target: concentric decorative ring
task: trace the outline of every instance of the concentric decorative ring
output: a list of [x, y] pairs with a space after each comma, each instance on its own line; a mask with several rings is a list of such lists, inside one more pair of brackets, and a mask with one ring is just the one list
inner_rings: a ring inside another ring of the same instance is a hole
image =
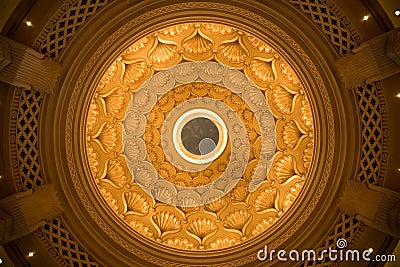
[[[177, 246], [182, 249], [217, 249], [236, 245], [264, 232], [288, 210], [302, 189], [313, 154], [313, 122], [311, 108], [304, 89], [289, 64], [268, 45], [250, 34], [222, 24], [193, 23], [172, 26], [149, 35], [134, 43], [114, 61], [97, 88], [87, 119], [87, 149], [90, 168], [101, 193], [113, 210], [136, 232], [169, 246]], [[173, 140], [173, 129], [178, 118], [194, 109], [207, 109], [218, 115], [226, 125], [227, 133], [226, 148], [212, 161], [199, 164], [187, 160], [176, 149]], [[190, 62], [180, 63], [184, 58]]]

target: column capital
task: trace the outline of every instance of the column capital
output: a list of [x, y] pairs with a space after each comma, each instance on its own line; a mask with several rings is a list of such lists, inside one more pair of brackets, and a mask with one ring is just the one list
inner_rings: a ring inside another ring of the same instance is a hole
[[0, 35], [0, 81], [16, 86], [47, 93], [53, 93], [55, 87], [61, 71], [61, 65], [48, 58], [27, 46]]

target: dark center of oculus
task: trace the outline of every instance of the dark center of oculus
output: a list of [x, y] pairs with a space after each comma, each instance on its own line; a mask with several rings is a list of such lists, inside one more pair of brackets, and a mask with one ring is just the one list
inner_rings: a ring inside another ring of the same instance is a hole
[[210, 120], [206, 118], [200, 117], [191, 120], [184, 125], [182, 129], [181, 135], [181, 139], [182, 143], [186, 150], [193, 154], [198, 155], [204, 155], [209, 153], [213, 151], [218, 143], [219, 139], [219, 132], [217, 126]]

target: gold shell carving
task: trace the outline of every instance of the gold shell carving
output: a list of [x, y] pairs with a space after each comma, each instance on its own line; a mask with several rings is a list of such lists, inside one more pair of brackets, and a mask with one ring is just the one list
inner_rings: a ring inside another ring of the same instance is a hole
[[263, 219], [261, 222], [257, 223], [252, 231], [252, 236], [256, 236], [262, 233], [274, 224], [279, 218], [280, 217], [273, 216], [266, 219]]
[[169, 232], [175, 232], [180, 230], [181, 226], [180, 221], [177, 216], [173, 213], [168, 211], [161, 211], [156, 213], [156, 214], [152, 216], [152, 220], [159, 230], [160, 232], [160, 237]]
[[310, 104], [308, 100], [309, 99], [305, 97], [303, 101], [301, 103], [300, 112], [301, 116], [301, 120], [311, 129], [313, 129], [313, 121], [311, 109]]
[[281, 67], [283, 76], [290, 82], [294, 85], [296, 86], [300, 86], [300, 81], [294, 71], [291, 67], [286, 61], [282, 60], [280, 65]]
[[217, 239], [209, 245], [209, 249], [213, 250], [226, 248], [229, 247], [236, 245], [240, 243], [240, 240], [237, 239], [232, 237], [222, 237]]
[[103, 149], [107, 152], [114, 150], [117, 144], [119, 137], [117, 130], [114, 125], [108, 122], [103, 126], [103, 127], [100, 133], [97, 138], [100, 142], [102, 146]]
[[230, 212], [225, 218], [223, 222], [223, 227], [229, 229], [235, 230], [240, 232], [244, 235], [244, 229], [249, 222], [250, 222], [251, 216], [246, 210], [237, 210]]
[[221, 56], [226, 60], [231, 63], [240, 63], [244, 62], [244, 60], [248, 58], [249, 54], [247, 50], [241, 43], [239, 40], [239, 36], [233, 40], [226, 41], [220, 44], [220, 48]]
[[226, 208], [227, 204], [227, 203], [224, 198], [220, 198], [212, 202], [207, 204], [204, 206], [204, 210], [211, 212], [216, 214], [225, 208]]
[[189, 223], [188, 227], [186, 228], [188, 232], [196, 236], [200, 239], [201, 243], [202, 244], [203, 244], [203, 240], [208, 236], [212, 234], [213, 232], [217, 230], [217, 226], [216, 225], [212, 220], [205, 218], [197, 218]]
[[135, 191], [129, 191], [123, 193], [124, 199], [123, 197], [125, 208], [125, 214], [147, 214], [149, 210], [149, 205], [146, 198], [140, 193], [139, 193]]
[[295, 163], [293, 157], [289, 155], [285, 155], [278, 160], [277, 161], [274, 166], [274, 174], [277, 178], [280, 184], [284, 183], [290, 178], [296, 174], [296, 172], [294, 168]]
[[109, 180], [112, 184], [118, 187], [122, 187], [126, 185], [127, 179], [127, 177], [121, 161], [114, 159], [112, 159], [107, 162], [107, 167], [106, 176], [103, 178]]
[[270, 82], [275, 80], [277, 76], [274, 64], [275, 63], [274, 59], [254, 58], [253, 60], [252, 58], [250, 65], [250, 69], [252, 74], [256, 80], [265, 83]]
[[179, 249], [187, 250], [191, 250], [195, 249], [195, 244], [191, 242], [187, 239], [184, 239], [179, 237], [175, 237], [175, 238], [164, 241], [163, 244], [167, 245], [167, 246]]
[[275, 209], [275, 202], [277, 198], [278, 193], [276, 188], [266, 188], [265, 190], [260, 193], [259, 194], [256, 199], [254, 204], [256, 212], [262, 212], [266, 211], [270, 209]]
[[292, 107], [294, 98], [294, 94], [290, 93], [286, 88], [280, 85], [278, 85], [273, 89], [272, 98], [272, 102], [275, 107], [282, 113], [284, 114], [288, 114], [292, 112]]
[[124, 90], [120, 87], [117, 87], [112, 90], [107, 94], [100, 97], [104, 100], [106, 112], [108, 116], [113, 116], [119, 114], [124, 108], [126, 104], [126, 98]]
[[104, 187], [100, 187], [100, 192], [103, 197], [106, 201], [109, 206], [111, 207], [114, 212], [118, 214], [118, 201], [117, 199], [111, 191]]
[[154, 177], [150, 171], [150, 170], [142, 166], [141, 166], [136, 169], [135, 174], [134, 180], [141, 185], [145, 187], [149, 187], [153, 181], [154, 179]]
[[212, 50], [213, 44], [212, 40], [198, 31], [196, 31], [194, 35], [195, 36], [190, 36], [183, 41], [182, 44], [184, 51], [190, 54], [198, 55], [213, 51]]
[[152, 196], [157, 199], [169, 203], [167, 202], [171, 202], [174, 196], [174, 193], [169, 190], [168, 188], [159, 186], [161, 187], [155, 187], [152, 191]]
[[162, 41], [158, 38], [153, 47], [149, 52], [149, 57], [152, 61], [153, 63], [158, 64], [164, 64], [170, 62], [177, 54], [177, 46], [174, 42], [168, 41]]
[[123, 60], [122, 63], [123, 67], [122, 76], [122, 82], [128, 84], [133, 84], [137, 82], [142, 79], [145, 75], [146, 69], [146, 61], [142, 59], [137, 59], [131, 61], [127, 60]]
[[148, 238], [153, 239], [153, 233], [148, 226], [143, 223], [138, 221], [133, 220], [129, 222], [130, 227], [137, 232], [144, 236]]
[[293, 203], [297, 197], [301, 190], [303, 186], [303, 182], [297, 182], [296, 184], [291, 187], [290, 188], [289, 192], [286, 193], [284, 198], [283, 207], [283, 211], [286, 212]]
[[87, 122], [87, 127], [86, 125], [87, 132], [90, 132], [92, 129], [93, 131], [94, 126], [97, 122], [99, 113], [98, 106], [94, 99], [91, 100], [93, 101], [91, 101], [88, 113]]
[[295, 122], [292, 120], [285, 124], [285, 125], [283, 128], [282, 135], [283, 143], [288, 147], [291, 149], [295, 149], [294, 148], [298, 142], [302, 134], [299, 129]]
[[233, 203], [238, 202], [244, 202], [249, 192], [248, 191], [248, 187], [246, 186], [239, 186], [235, 188], [234, 188], [231, 193], [231, 200]]

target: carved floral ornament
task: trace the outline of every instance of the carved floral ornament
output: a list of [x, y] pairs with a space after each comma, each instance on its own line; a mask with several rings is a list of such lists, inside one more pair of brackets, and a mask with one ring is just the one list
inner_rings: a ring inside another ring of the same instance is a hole
[[[210, 23], [188, 23], [168, 27], [148, 35], [132, 44], [112, 62], [97, 87], [88, 112], [86, 127], [88, 163], [94, 180], [101, 194], [111, 209], [135, 231], [147, 238], [171, 247], [187, 250], [214, 250], [233, 246], [246, 241], [267, 231], [291, 206], [298, 196], [308, 176], [308, 172], [313, 156], [314, 134], [312, 111], [304, 89], [289, 63], [267, 44], [251, 34], [226, 25]], [[212, 162], [205, 164], [193, 164], [180, 157], [173, 145], [172, 129], [181, 115], [196, 108], [207, 109], [218, 115], [225, 122], [228, 138], [226, 148]]]

